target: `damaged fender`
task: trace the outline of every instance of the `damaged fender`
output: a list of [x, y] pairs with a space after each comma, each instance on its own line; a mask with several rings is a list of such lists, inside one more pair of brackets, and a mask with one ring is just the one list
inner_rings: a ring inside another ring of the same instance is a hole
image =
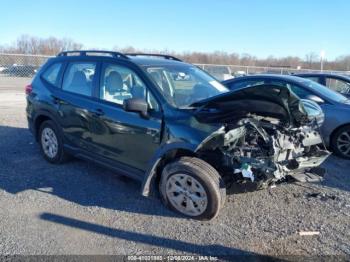
[[142, 182], [141, 190], [141, 194], [144, 196], [150, 196], [154, 191], [153, 189], [156, 176], [156, 173], [158, 165], [165, 155], [170, 154], [179, 150], [195, 153], [196, 145], [186, 142], [174, 142], [172, 143], [163, 145], [157, 152], [150, 162], [147, 171], [145, 172], [145, 176]]

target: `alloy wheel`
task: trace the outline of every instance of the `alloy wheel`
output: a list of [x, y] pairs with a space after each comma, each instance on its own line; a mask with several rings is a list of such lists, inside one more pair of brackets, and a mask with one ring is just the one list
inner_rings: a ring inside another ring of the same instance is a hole
[[43, 150], [46, 156], [52, 159], [53, 158], [55, 158], [58, 152], [58, 141], [55, 133], [51, 128], [47, 127], [45, 127], [42, 131], [41, 138], [41, 142]]
[[206, 210], [208, 203], [208, 199], [207, 194], [205, 190], [199, 181], [191, 176], [186, 174], [176, 174], [171, 176], [168, 180], [166, 184], [166, 194], [168, 199], [175, 208], [180, 212], [186, 215], [191, 216], [197, 216], [202, 214]]
[[346, 156], [350, 157], [350, 132], [349, 130], [341, 133], [337, 138], [337, 147], [340, 152]]

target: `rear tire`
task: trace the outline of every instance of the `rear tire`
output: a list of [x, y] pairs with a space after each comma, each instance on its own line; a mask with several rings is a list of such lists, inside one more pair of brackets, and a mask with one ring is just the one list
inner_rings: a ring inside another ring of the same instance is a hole
[[202, 220], [209, 220], [215, 218], [224, 204], [226, 196], [226, 189], [223, 180], [219, 174], [213, 167], [203, 160], [193, 157], [183, 157], [166, 165], [162, 173], [160, 183], [159, 185], [162, 199], [165, 205], [169, 207], [173, 210], [191, 218]]
[[331, 142], [331, 147], [334, 153], [338, 156], [345, 159], [350, 159], [350, 124], [346, 126], [342, 127], [335, 132], [332, 137]]
[[49, 162], [55, 164], [59, 164], [64, 162], [68, 159], [68, 155], [64, 152], [63, 143], [63, 139], [59, 128], [53, 120], [47, 120], [41, 124], [39, 131], [39, 138], [40, 148], [44, 158]]

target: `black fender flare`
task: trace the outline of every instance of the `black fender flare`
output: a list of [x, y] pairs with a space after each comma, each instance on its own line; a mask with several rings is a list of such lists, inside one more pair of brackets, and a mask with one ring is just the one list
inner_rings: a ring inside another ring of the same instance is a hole
[[35, 138], [37, 138], [37, 131], [38, 131], [36, 127], [38, 119], [38, 118], [43, 117], [43, 116], [48, 118], [55, 122], [59, 127], [59, 115], [58, 117], [57, 113], [53, 113], [47, 110], [40, 110], [38, 111], [37, 111], [33, 119], [33, 133]]
[[171, 152], [179, 150], [183, 150], [188, 152], [191, 154], [195, 154], [198, 145], [192, 144], [188, 142], [174, 142], [172, 143], [166, 144], [159, 148], [155, 155], [154, 155], [150, 161], [143, 180], [142, 183], [141, 190], [141, 194], [146, 197], [151, 196], [154, 191], [154, 183], [157, 175], [156, 170], [158, 166], [158, 165], [165, 155], [166, 155]]

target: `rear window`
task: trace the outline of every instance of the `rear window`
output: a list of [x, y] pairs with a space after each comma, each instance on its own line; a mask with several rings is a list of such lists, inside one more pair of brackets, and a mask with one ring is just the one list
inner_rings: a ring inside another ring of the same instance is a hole
[[48, 82], [53, 85], [58, 86], [58, 76], [60, 71], [62, 67], [62, 63], [55, 63], [48, 67], [47, 69], [42, 75], [43, 78]]

